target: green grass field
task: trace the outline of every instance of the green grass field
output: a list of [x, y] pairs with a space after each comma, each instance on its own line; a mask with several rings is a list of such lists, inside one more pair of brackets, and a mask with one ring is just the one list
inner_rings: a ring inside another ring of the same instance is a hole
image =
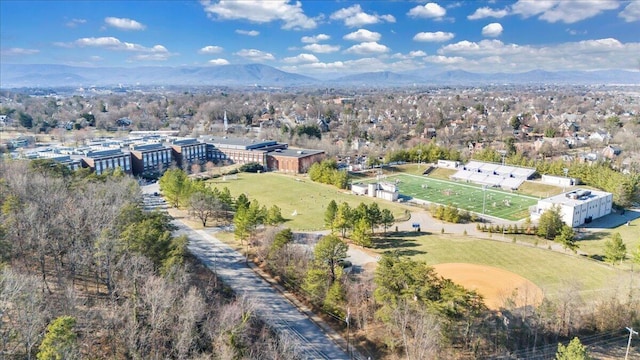
[[[353, 195], [347, 190], [340, 190], [333, 186], [313, 182], [305, 177], [296, 177], [275, 173], [252, 174], [248, 173], [240, 173], [237, 180], [230, 180], [224, 181], [220, 178], [210, 180], [206, 183], [221, 189], [225, 187], [229, 188], [232, 196], [236, 197], [242, 193], [246, 194], [249, 198], [258, 200], [261, 205], [271, 206], [276, 205], [281, 208], [283, 217], [287, 219], [286, 226], [294, 230], [324, 230], [324, 213], [330, 201], [334, 200], [339, 204], [346, 201], [351, 207], [355, 207], [362, 202], [369, 204], [376, 201], [381, 209], [388, 208], [396, 218], [403, 218], [410, 207], [400, 204], [373, 198]], [[295, 212], [295, 216], [291, 215]]]
[[515, 221], [525, 218], [529, 213], [529, 207], [536, 204], [538, 199], [533, 197], [521, 195], [515, 193], [489, 188], [485, 190], [479, 185], [463, 183], [405, 174], [387, 176], [384, 181], [397, 182], [401, 196], [418, 199], [445, 205], [451, 205], [458, 208], [503, 219]]
[[[476, 239], [467, 237], [456, 237], [439, 235], [428, 235], [416, 237], [394, 237], [391, 233], [389, 237], [376, 240], [380, 252], [396, 250], [402, 255], [425, 261], [430, 265], [445, 263], [468, 263], [492, 266], [510, 271], [528, 279], [544, 290], [546, 296], [556, 296], [570, 283], [578, 285], [579, 290], [585, 299], [594, 299], [597, 295], [610, 290], [609, 294], [615, 294], [615, 288], [623, 289], [629, 286], [629, 273], [580, 256], [497, 241]], [[634, 286], [640, 286], [640, 277], [636, 277]]]

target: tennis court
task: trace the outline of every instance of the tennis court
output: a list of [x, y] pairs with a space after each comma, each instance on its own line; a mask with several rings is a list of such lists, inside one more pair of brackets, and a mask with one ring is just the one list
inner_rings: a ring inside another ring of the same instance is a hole
[[407, 174], [399, 174], [386, 177], [380, 181], [396, 183], [401, 197], [419, 199], [443, 205], [451, 205], [458, 208], [507, 220], [515, 221], [525, 218], [529, 215], [529, 207], [536, 204], [538, 199], [533, 197], [521, 195], [514, 193], [493, 188], [484, 188], [480, 185], [442, 180]]

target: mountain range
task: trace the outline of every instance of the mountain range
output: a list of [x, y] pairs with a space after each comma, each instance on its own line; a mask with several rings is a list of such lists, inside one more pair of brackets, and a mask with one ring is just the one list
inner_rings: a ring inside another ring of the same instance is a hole
[[397, 73], [385, 71], [355, 74], [329, 79], [320, 79], [298, 74], [290, 73], [262, 64], [228, 65], [209, 67], [82, 67], [62, 65], [30, 64], [0, 64], [0, 88], [51, 87], [164, 86], [256, 86], [279, 87], [320, 86], [377, 87], [375, 88], [409, 86], [468, 85], [536, 84], [579, 85], [609, 85], [613, 84], [640, 85], [640, 72], [617, 70], [579, 71], [563, 71], [553, 72], [540, 70], [518, 73], [473, 73], [459, 70], [434, 73], [427, 70], [417, 70], [405, 73]]

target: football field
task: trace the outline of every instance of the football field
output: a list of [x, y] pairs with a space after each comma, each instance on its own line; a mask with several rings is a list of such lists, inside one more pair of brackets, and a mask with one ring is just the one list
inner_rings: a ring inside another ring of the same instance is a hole
[[532, 197], [518, 194], [494, 188], [483, 189], [481, 185], [443, 180], [407, 174], [399, 174], [386, 177], [380, 181], [396, 183], [401, 197], [419, 199], [443, 205], [451, 205], [458, 208], [507, 220], [517, 221], [529, 216], [529, 207], [536, 204], [539, 199]]

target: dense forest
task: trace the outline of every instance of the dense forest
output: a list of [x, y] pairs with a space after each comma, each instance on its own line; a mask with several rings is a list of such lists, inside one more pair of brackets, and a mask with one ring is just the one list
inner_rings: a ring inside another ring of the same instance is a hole
[[0, 170], [0, 359], [64, 359], [87, 358], [138, 359], [234, 359], [295, 358], [291, 346], [278, 340], [253, 314], [251, 299], [235, 297], [204, 267], [191, 258], [186, 251], [186, 238], [172, 236], [171, 219], [163, 213], [143, 211], [140, 187], [135, 180], [120, 173], [97, 176], [82, 172], [72, 174], [60, 167], [50, 167], [22, 161], [1, 161]]

